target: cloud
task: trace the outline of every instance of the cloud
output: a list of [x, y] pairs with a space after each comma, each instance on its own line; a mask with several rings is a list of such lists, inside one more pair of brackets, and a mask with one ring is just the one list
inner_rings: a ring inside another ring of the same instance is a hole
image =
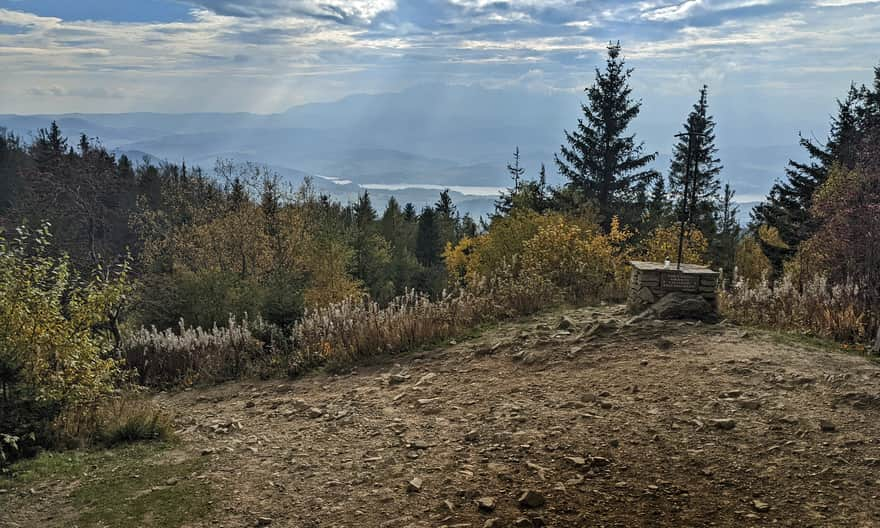
[[667, 22], [683, 20], [699, 14], [713, 13], [765, 6], [782, 3], [775, 0], [687, 0], [669, 5], [658, 6], [655, 4], [646, 4], [641, 17], [646, 20]]
[[121, 89], [97, 87], [74, 88], [70, 89], [56, 85], [47, 87], [34, 87], [27, 90], [27, 94], [43, 97], [43, 96], [60, 97], [75, 97], [105, 99], [109, 98], [116, 99], [125, 97], [126, 93]]
[[880, 3], [880, 0], [820, 0], [816, 2], [815, 1], [815, 5], [821, 7], [838, 7], [859, 6], [869, 4], [876, 4]]
[[191, 4], [201, 8], [207, 9], [217, 14], [236, 17], [287, 17], [301, 15], [330, 19], [345, 23], [368, 24], [378, 15], [396, 9], [396, 0], [186, 0]]
[[[661, 85], [670, 93], [678, 83], [697, 84], [700, 78], [713, 83], [748, 86], [781, 82], [795, 90], [834, 82], [846, 85], [860, 65], [869, 72], [880, 44], [880, 0], [643, 0], [639, 1], [499, 0], [178, 0], [194, 7], [178, 20], [152, 23], [65, 19], [28, 13], [26, 2], [12, 4], [21, 10], [0, 8], [0, 85], [4, 94], [1, 111], [23, 111], [51, 104], [97, 104], [102, 93], [84, 88], [99, 86], [106, 90], [107, 110], [150, 105], [199, 110], [279, 110], [298, 102], [334, 99], [356, 92], [397, 90], [417, 82], [453, 82], [505, 86], [509, 83], [544, 90], [568, 90], [589, 81], [594, 66], [601, 63], [607, 41], [621, 40], [626, 57], [638, 72], [634, 79], [649, 89]], [[845, 64], [847, 68], [816, 75], [816, 64]], [[803, 82], [811, 70], [816, 80]]]

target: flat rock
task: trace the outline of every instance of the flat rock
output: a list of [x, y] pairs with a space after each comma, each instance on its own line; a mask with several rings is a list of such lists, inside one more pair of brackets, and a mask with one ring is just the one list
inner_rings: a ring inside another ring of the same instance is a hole
[[574, 456], [570, 457], [565, 457], [565, 460], [576, 466], [581, 467], [585, 466], [587, 463], [586, 459], [582, 457], [577, 456]]
[[420, 477], [416, 477], [408, 482], [407, 487], [407, 492], [413, 493], [417, 493], [421, 491], [423, 486], [423, 481]]
[[713, 419], [709, 421], [710, 425], [715, 428], [723, 430], [733, 430], [736, 426], [736, 422], [732, 419], [727, 418], [723, 419]]
[[757, 500], [753, 500], [752, 505], [755, 511], [763, 513], [770, 511], [770, 505], [765, 502], [755, 499]]

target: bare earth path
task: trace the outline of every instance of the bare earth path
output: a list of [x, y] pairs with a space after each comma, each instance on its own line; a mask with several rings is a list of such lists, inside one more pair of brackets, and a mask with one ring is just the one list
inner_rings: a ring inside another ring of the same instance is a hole
[[[316, 374], [299, 380], [238, 383], [156, 397], [175, 416], [183, 442], [178, 455], [206, 462], [199, 475], [219, 496], [212, 512], [192, 526], [352, 527], [615, 526], [880, 526], [880, 366], [868, 359], [815, 348], [734, 326], [650, 321], [628, 325], [620, 307], [565, 311], [571, 327], [560, 331], [560, 313], [498, 326], [473, 339], [366, 367], [341, 377]], [[25, 519], [23, 501], [14, 501], [11, 518]]]

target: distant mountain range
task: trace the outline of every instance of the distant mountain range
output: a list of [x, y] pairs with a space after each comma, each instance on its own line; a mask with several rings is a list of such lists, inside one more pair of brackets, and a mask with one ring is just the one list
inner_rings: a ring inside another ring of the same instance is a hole
[[[301, 105], [279, 114], [264, 115], [241, 113], [165, 114], [151, 113], [38, 115], [0, 115], [0, 125], [26, 138], [55, 119], [70, 138], [83, 133], [100, 139], [109, 149], [128, 155], [134, 162], [144, 159], [183, 162], [210, 170], [218, 158], [258, 162], [272, 167], [294, 186], [307, 175], [315, 175], [320, 189], [343, 201], [352, 200], [365, 185], [387, 187], [370, 191], [377, 206], [393, 194], [401, 201], [423, 205], [436, 201], [437, 190], [417, 186], [450, 186], [460, 191], [453, 194], [461, 209], [477, 216], [491, 211], [494, 198], [485, 193], [511, 184], [505, 166], [519, 145], [529, 177], [535, 176], [541, 163], [546, 163], [551, 183], [559, 183], [552, 160], [563, 139], [563, 129], [572, 128], [580, 114], [578, 94], [552, 94], [513, 90], [493, 90], [470, 86], [423, 85], [397, 93], [351, 96], [336, 102]], [[789, 137], [768, 138], [775, 132], [759, 125], [751, 132], [734, 119], [727, 134], [722, 117], [718, 116], [719, 153], [726, 167], [722, 178], [731, 181], [745, 203], [762, 197], [790, 157], [801, 157], [793, 129]], [[672, 138], [680, 123], [650, 112], [647, 102], [635, 128], [650, 150], [661, 151], [656, 167], [665, 172]], [[690, 106], [682, 102], [682, 118]], [[390, 186], [410, 188], [388, 190]]]

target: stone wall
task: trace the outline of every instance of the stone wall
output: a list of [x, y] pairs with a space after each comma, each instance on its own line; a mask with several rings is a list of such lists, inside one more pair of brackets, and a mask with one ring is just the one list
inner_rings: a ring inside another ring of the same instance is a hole
[[684, 271], [673, 269], [641, 269], [634, 265], [631, 277], [628, 305], [631, 311], [640, 312], [661, 299], [666, 295], [673, 292], [682, 292], [700, 295], [708, 301], [712, 307], [717, 307], [717, 283], [720, 275], [706, 268], [698, 272]]

